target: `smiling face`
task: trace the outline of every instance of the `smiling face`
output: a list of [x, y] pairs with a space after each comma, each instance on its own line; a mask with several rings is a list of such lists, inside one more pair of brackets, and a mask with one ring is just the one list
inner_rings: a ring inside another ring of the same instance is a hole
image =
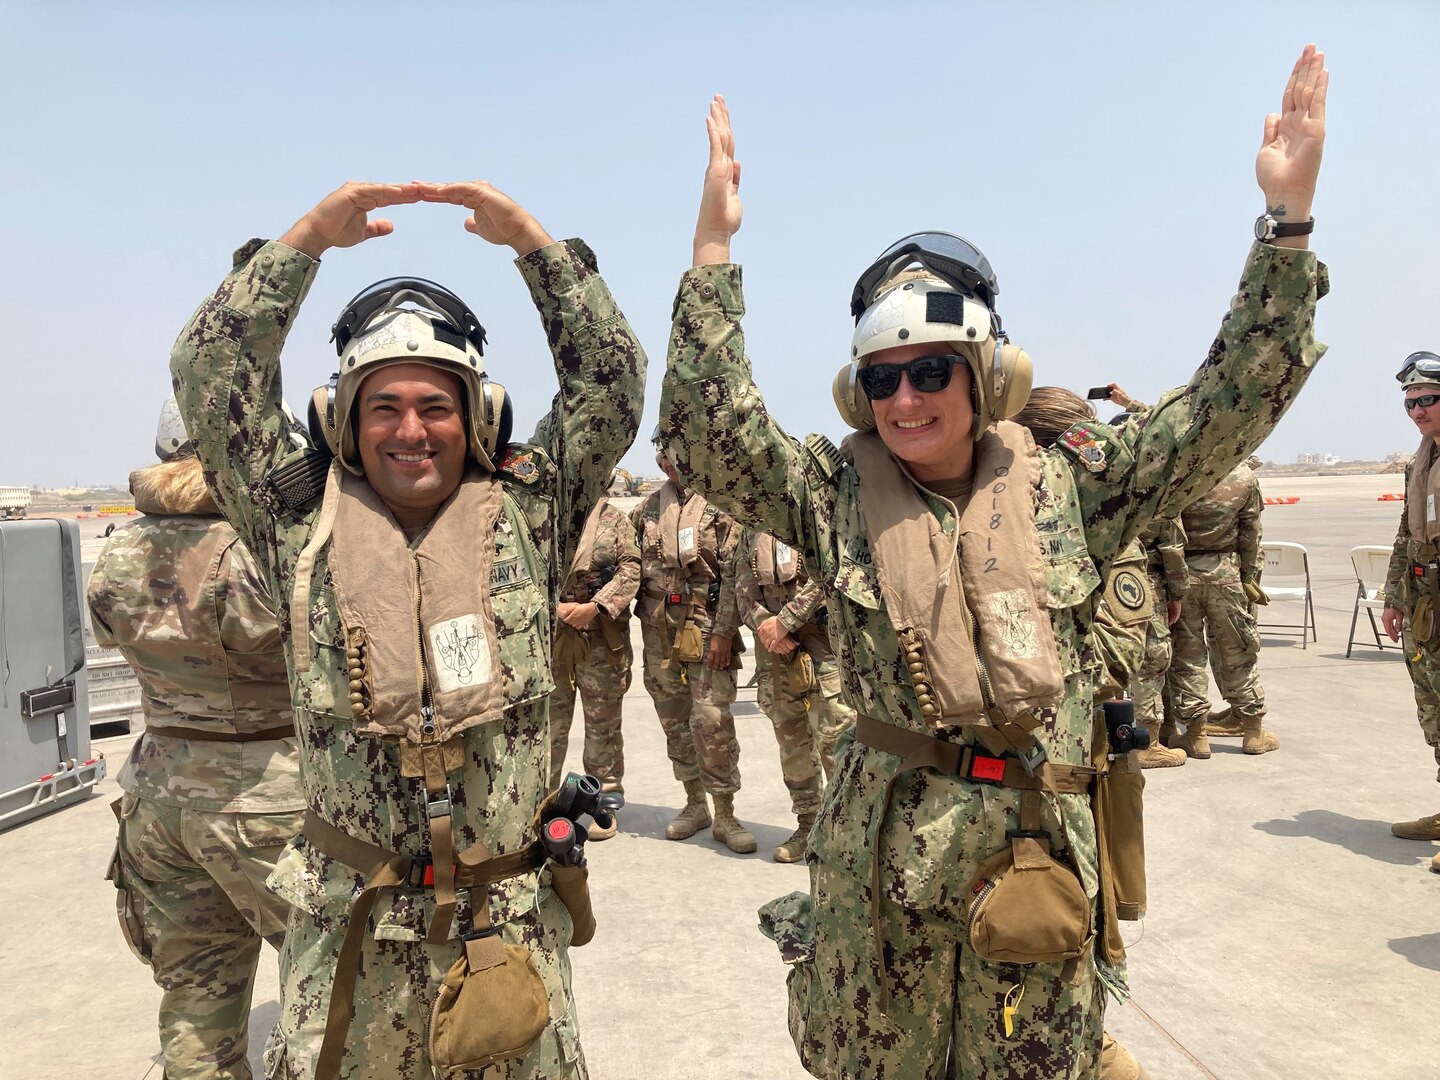
[[[889, 397], [871, 401], [877, 431], [885, 445], [907, 468], [916, 479], [926, 482], [956, 479], [970, 473], [973, 463], [975, 413], [971, 400], [971, 375], [968, 365], [956, 364], [949, 383], [941, 390], [930, 393], [920, 392], [912, 386], [907, 375], [902, 374], [897, 391]], [[870, 358], [869, 366], [906, 363], [913, 359], [946, 351], [931, 342], [879, 350]]]
[[467, 443], [463, 407], [463, 389], [459, 376], [426, 364], [404, 363], [385, 367], [364, 378], [357, 396], [357, 441], [366, 479], [402, 525], [424, 524], [457, 488], [465, 471]]
[[[1424, 437], [1440, 442], [1440, 401], [1427, 407], [1416, 407], [1412, 410], [1407, 408], [1408, 415]], [[1440, 395], [1440, 385], [1428, 384], [1411, 385], [1405, 389], [1405, 402], [1424, 397]]]

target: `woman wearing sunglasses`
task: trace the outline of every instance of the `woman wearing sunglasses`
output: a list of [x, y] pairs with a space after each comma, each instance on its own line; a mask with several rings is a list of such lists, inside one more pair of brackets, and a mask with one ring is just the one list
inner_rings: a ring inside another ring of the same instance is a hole
[[[1393, 642], [1404, 636], [1404, 655], [1414, 688], [1419, 722], [1425, 739], [1435, 753], [1440, 781], [1440, 634], [1437, 630], [1437, 615], [1440, 611], [1440, 473], [1434, 466], [1440, 454], [1440, 354], [1421, 350], [1408, 356], [1396, 377], [1403, 389], [1405, 411], [1422, 435], [1418, 451], [1406, 469], [1405, 502], [1388, 570], [1382, 624]], [[1440, 841], [1440, 813], [1414, 820], [1394, 823], [1390, 830], [1398, 837], [1422, 841]], [[1440, 853], [1431, 861], [1430, 870], [1440, 874]]]
[[[1259, 444], [1300, 389], [1322, 350], [1313, 339], [1314, 302], [1325, 290], [1322, 271], [1305, 247], [1323, 140], [1327, 76], [1321, 54], [1308, 45], [1291, 74], [1280, 113], [1268, 117], [1255, 171], [1266, 200], [1237, 296], [1204, 365], [1144, 419], [1118, 429], [1080, 424], [1043, 452], [1012, 422], [1029, 395], [1029, 357], [1008, 342], [997, 308], [997, 275], [976, 247], [948, 233], [919, 233], [893, 244], [859, 277], [852, 297], [853, 351], [833, 384], [838, 410], [855, 431], [838, 450], [820, 435], [794, 441], [768, 417], [745, 357], [739, 268], [730, 262], [730, 239], [740, 226], [739, 175], [728, 111], [717, 96], [707, 121], [710, 150], [691, 269], [681, 276], [660, 420], [680, 473], [725, 512], [800, 549], [828, 591], [831, 636], [857, 726], [837, 751], [836, 772], [810, 839], [811, 887], [762, 908], [762, 925], [791, 965], [789, 1024], [804, 1066], [817, 1077], [1095, 1078], [1100, 1068], [1104, 984], [1123, 985], [1123, 952], [1105, 910], [1089, 760], [1095, 657], [1087, 642], [1108, 564], [1156, 516], [1173, 516]], [[1129, 592], [1104, 599], [1137, 620], [1149, 617]]]

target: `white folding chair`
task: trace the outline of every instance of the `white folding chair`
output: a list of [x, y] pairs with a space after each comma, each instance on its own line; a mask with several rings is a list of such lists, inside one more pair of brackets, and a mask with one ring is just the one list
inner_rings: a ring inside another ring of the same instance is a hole
[[1354, 635], [1360, 609], [1366, 610], [1373, 634], [1375, 647], [1384, 651], [1385, 646], [1375, 612], [1382, 611], [1385, 606], [1383, 596], [1392, 547], [1379, 545], [1362, 545], [1352, 549], [1350, 555], [1357, 581], [1357, 593], [1347, 645], [1346, 657], [1350, 658], [1354, 643]]
[[[1268, 541], [1262, 543], [1261, 552], [1264, 568], [1261, 585], [1271, 601], [1295, 601], [1301, 604], [1301, 624], [1271, 623], [1257, 624], [1257, 629], [1292, 635], [1298, 633], [1305, 649], [1310, 638], [1317, 640], [1311, 583], [1308, 565], [1308, 552], [1302, 544], [1288, 542]], [[1274, 585], [1275, 577], [1300, 578], [1303, 585]], [[1264, 606], [1263, 611], [1268, 614], [1273, 609]]]

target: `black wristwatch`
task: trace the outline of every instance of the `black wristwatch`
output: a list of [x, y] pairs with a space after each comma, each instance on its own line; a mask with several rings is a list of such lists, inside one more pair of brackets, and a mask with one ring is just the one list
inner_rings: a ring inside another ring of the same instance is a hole
[[1271, 214], [1267, 212], [1257, 218], [1254, 225], [1254, 234], [1257, 240], [1267, 242], [1280, 238], [1307, 235], [1313, 232], [1315, 222], [1313, 217], [1303, 222], [1293, 223], [1280, 222]]

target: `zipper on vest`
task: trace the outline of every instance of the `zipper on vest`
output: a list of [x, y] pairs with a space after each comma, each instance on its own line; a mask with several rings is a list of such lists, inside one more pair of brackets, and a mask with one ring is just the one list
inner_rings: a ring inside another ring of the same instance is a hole
[[412, 551], [413, 578], [415, 589], [415, 623], [417, 636], [421, 698], [422, 735], [428, 738], [436, 734], [433, 703], [426, 659], [426, 650], [423, 626], [421, 619], [421, 598], [420, 563], [417, 555]]
[[988, 709], [994, 710], [997, 706], [992, 684], [981, 646], [979, 625], [976, 616], [966, 608], [970, 617], [972, 632], [972, 640], [982, 694]]

